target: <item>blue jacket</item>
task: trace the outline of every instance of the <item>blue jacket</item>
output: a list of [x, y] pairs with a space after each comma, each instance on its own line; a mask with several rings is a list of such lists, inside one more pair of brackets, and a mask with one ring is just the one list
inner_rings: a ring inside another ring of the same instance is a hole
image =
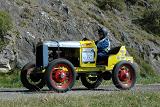
[[102, 61], [107, 57], [107, 53], [110, 49], [110, 39], [109, 41], [108, 37], [106, 37], [98, 41], [97, 42], [97, 47], [98, 51], [97, 56], [97, 63], [98, 63]]
[[108, 37], [106, 37], [98, 41], [97, 42], [97, 46], [98, 52], [108, 52], [110, 49], [110, 39], [109, 41]]

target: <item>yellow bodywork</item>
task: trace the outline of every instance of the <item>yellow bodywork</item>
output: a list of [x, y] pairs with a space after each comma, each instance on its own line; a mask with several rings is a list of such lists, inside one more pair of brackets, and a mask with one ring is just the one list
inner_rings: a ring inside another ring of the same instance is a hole
[[121, 46], [121, 47], [118, 53], [114, 55], [110, 55], [108, 59], [108, 66], [106, 66], [106, 70], [112, 70], [116, 64], [120, 61], [124, 61], [122, 60], [128, 61], [132, 63], [133, 63], [133, 57], [127, 56], [126, 54], [127, 52], [125, 46]]
[[[126, 54], [127, 52], [125, 46], [121, 46], [121, 47], [118, 53], [117, 54], [109, 55], [108, 60], [108, 65], [96, 65], [97, 55], [97, 48], [94, 41], [80, 41], [81, 46], [80, 51], [80, 67], [75, 67], [76, 72], [80, 73], [81, 72], [85, 72], [100, 71], [112, 71], [115, 65], [119, 62], [124, 60], [133, 63], [133, 57], [127, 56]], [[90, 49], [94, 50], [94, 61], [92, 62], [85, 62], [81, 61], [83, 60], [82, 56], [83, 58], [82, 54], [83, 50], [87, 50], [85, 49]]]
[[[97, 48], [94, 41], [80, 41], [81, 46], [80, 51], [80, 67], [96, 67], [97, 51]], [[82, 60], [82, 51], [85, 49], [90, 49], [88, 48], [93, 48], [93, 49], [95, 53], [94, 62], [90, 63], [92, 62], [83, 63]]]

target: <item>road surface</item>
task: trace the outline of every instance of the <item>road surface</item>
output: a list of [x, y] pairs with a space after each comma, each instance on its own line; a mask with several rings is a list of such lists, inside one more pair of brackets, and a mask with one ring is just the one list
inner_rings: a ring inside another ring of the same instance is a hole
[[[38, 97], [38, 98], [43, 96], [47, 96], [49, 95], [55, 97], [56, 95], [56, 97], [73, 96], [81, 96], [92, 95], [109, 94], [115, 92], [121, 92], [121, 90], [116, 89], [113, 85], [110, 85], [106, 86], [101, 86], [94, 90], [89, 90], [82, 86], [80, 87], [73, 87], [73, 89], [72, 90], [65, 93], [58, 93], [51, 91], [49, 91], [47, 87], [46, 87], [40, 91], [38, 92], [33, 92], [26, 90], [28, 89], [22, 88], [0, 88], [0, 100], [13, 100], [23, 97], [27, 98], [34, 97]], [[160, 84], [152, 84], [148, 85], [137, 85], [130, 90], [128, 91], [136, 92], [141, 91], [145, 92], [150, 91], [160, 91]]]

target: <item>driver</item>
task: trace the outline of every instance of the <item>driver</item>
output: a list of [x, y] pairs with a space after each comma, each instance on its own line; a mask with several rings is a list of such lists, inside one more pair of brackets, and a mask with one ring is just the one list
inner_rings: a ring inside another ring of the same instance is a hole
[[103, 60], [107, 57], [107, 53], [110, 49], [110, 40], [108, 38], [109, 33], [106, 28], [102, 28], [98, 29], [98, 35], [96, 35], [100, 38], [98, 39], [100, 40], [96, 41], [97, 49], [98, 49], [97, 56], [97, 62], [105, 61]]

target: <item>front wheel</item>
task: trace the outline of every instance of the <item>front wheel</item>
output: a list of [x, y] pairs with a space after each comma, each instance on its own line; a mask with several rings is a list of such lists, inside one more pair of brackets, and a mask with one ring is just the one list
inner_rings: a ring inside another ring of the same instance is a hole
[[60, 59], [56, 59], [52, 61], [49, 65], [45, 74], [45, 78], [47, 85], [50, 90], [53, 90], [57, 92], [65, 92], [67, 91], [72, 89], [70, 88], [72, 88], [74, 84], [76, 79], [76, 75], [73, 64], [69, 61], [68, 60], [59, 58]]
[[93, 73], [85, 73], [81, 74], [81, 81], [83, 85], [89, 89], [94, 89], [98, 87], [102, 82], [103, 78], [102, 78], [100, 73], [95, 73], [97, 72]]
[[120, 89], [122, 90], [126, 90], [131, 88], [135, 85], [136, 79], [136, 72], [135, 68], [132, 63], [126, 61], [122, 61], [117, 64], [116, 65], [113, 70], [112, 76], [112, 80], [115, 86]]

